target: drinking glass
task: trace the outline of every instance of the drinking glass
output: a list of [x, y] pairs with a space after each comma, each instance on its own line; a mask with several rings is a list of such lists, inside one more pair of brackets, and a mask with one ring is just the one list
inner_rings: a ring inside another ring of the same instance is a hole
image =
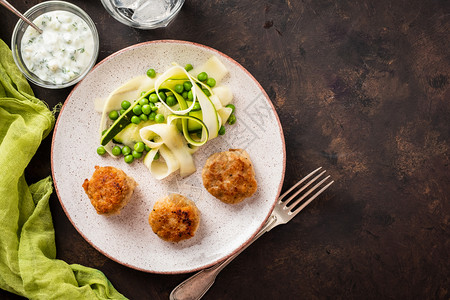
[[184, 0], [101, 0], [106, 10], [117, 20], [126, 25], [142, 29], [152, 29], [162, 27], [166, 27], [173, 19], [180, 10], [184, 3]]

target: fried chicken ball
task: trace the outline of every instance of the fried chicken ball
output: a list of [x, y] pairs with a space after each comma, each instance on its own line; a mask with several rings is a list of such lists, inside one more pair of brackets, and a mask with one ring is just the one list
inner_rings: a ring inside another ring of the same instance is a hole
[[179, 194], [171, 194], [158, 200], [155, 204], [149, 216], [149, 223], [154, 233], [163, 240], [171, 242], [178, 242], [193, 237], [200, 224], [200, 213], [194, 202], [187, 198]]
[[119, 214], [121, 210], [131, 199], [134, 189], [137, 185], [134, 179], [126, 175], [122, 170], [109, 166], [103, 167], [95, 166], [95, 170], [91, 179], [85, 179], [82, 185], [91, 202], [98, 214], [109, 215]]
[[202, 170], [202, 176], [203, 184], [209, 193], [223, 202], [230, 204], [236, 204], [253, 195], [257, 188], [257, 183], [255, 177], [255, 173], [248, 153], [242, 149], [230, 149], [229, 151], [219, 152], [212, 155], [208, 158]]

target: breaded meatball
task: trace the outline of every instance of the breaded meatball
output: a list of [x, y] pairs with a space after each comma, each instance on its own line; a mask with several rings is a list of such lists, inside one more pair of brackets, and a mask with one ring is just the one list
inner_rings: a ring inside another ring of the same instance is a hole
[[111, 215], [120, 213], [120, 211], [130, 200], [134, 190], [137, 185], [134, 179], [126, 175], [122, 170], [109, 166], [103, 167], [95, 166], [95, 170], [91, 179], [85, 179], [82, 187], [83, 187], [91, 202], [98, 214]]
[[149, 223], [152, 228], [153, 232], [157, 234], [163, 240], [171, 242], [178, 242], [193, 237], [200, 223], [200, 213], [194, 202], [187, 198], [179, 194], [171, 194], [158, 200], [155, 204], [149, 216]]
[[253, 195], [257, 188], [257, 183], [255, 177], [255, 173], [249, 155], [245, 150], [239, 149], [229, 149], [231, 150], [212, 154], [207, 160], [202, 170], [202, 174], [203, 184], [210, 194], [222, 201], [229, 204], [236, 204]]

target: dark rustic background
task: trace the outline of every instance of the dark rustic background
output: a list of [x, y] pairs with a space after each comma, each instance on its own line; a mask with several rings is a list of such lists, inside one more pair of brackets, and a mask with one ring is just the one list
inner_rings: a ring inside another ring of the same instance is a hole
[[[230, 56], [250, 71], [266, 90], [279, 115], [286, 139], [287, 161], [284, 190], [317, 166], [325, 167], [336, 181], [329, 190], [289, 224], [274, 230], [256, 242], [223, 271], [204, 299], [450, 299], [450, 204], [449, 129], [450, 119], [449, 58], [450, 4], [447, 0], [374, 1], [280, 0], [255, 1], [243, 0], [187, 0], [179, 15], [168, 28], [146, 31], [126, 27], [108, 15], [99, 1], [71, 1], [87, 11], [97, 25], [101, 41], [99, 60], [127, 46], [150, 40], [175, 39], [197, 42], [214, 48]], [[98, 252], [79, 235], [65, 215], [54, 193], [50, 202], [55, 226], [58, 258], [96, 268], [104, 272], [118, 290], [131, 299], [166, 299], [173, 288], [191, 274], [163, 275], [140, 272], [115, 263]], [[28, 182], [32, 183], [50, 174], [50, 136], [43, 143], [26, 172]], [[33, 86], [36, 95], [51, 106], [64, 101], [71, 89], [52, 91]], [[0, 37], [9, 44], [16, 17], [0, 6]], [[10, 1], [23, 12], [40, 1]], [[0, 290], [0, 299], [21, 298]]]

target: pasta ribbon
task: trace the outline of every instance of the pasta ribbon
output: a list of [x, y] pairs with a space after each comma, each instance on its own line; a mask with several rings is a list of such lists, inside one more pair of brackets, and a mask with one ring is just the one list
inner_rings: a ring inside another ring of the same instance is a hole
[[196, 170], [193, 158], [187, 145], [186, 141], [175, 125], [167, 123], [169, 124], [157, 124], [146, 126], [140, 130], [140, 135], [143, 142], [153, 150], [160, 148], [163, 144], [169, 149], [179, 164], [180, 175], [183, 177], [192, 174]]

